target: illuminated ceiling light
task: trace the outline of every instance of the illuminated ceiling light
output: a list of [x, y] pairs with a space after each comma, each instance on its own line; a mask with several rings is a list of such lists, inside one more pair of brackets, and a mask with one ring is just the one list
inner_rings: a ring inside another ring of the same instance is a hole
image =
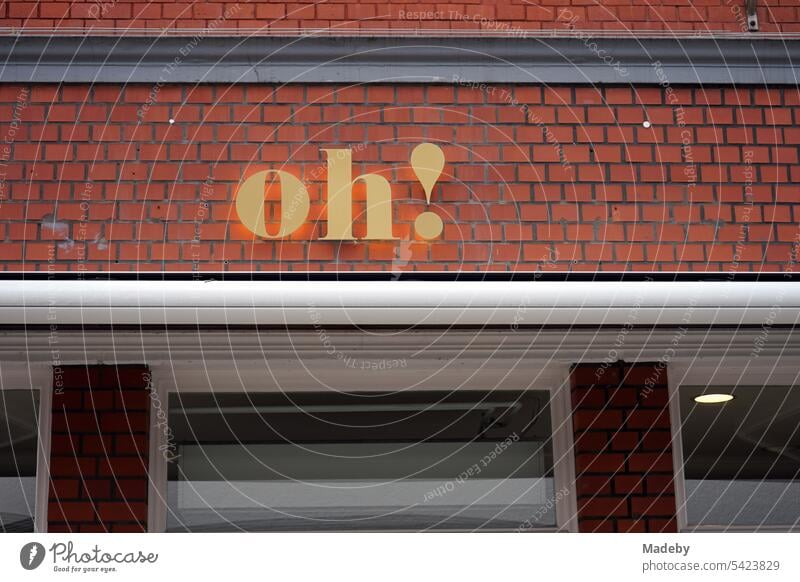
[[701, 404], [719, 404], [727, 402], [733, 400], [734, 398], [733, 394], [723, 393], [708, 393], [695, 396], [694, 401]]

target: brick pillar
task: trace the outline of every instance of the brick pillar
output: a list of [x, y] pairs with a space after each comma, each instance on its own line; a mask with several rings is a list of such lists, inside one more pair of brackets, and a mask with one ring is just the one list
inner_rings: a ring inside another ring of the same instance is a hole
[[571, 379], [579, 532], [677, 532], [671, 436], [666, 367], [660, 363], [633, 363], [617, 362], [612, 364], [577, 364], [572, 368]]
[[149, 408], [149, 369], [143, 365], [121, 365], [117, 366], [66, 366], [56, 369], [54, 379], [50, 468], [50, 488], [48, 510], [48, 532], [67, 532], [146, 531], [147, 523]]

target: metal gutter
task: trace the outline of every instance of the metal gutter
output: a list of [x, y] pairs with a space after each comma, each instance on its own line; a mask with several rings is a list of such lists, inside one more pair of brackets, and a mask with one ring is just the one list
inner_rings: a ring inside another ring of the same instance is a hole
[[193, 36], [94, 36], [36, 35], [0, 36], [0, 82], [31, 83], [77, 82], [88, 83], [452, 83], [672, 84], [796, 85], [800, 76], [800, 40], [793, 37], [746, 36], [724, 37], [624, 37], [592, 36], [592, 30], [561, 36], [496, 35], [438, 37], [388, 36], [276, 36], [222, 36], [201, 31]]

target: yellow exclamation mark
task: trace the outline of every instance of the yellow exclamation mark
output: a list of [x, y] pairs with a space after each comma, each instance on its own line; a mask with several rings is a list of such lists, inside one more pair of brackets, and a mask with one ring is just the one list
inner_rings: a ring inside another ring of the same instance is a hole
[[[443, 152], [436, 144], [422, 143], [413, 149], [410, 161], [413, 169], [425, 192], [426, 200], [429, 205], [433, 188], [439, 178], [444, 167], [445, 159]], [[427, 211], [419, 215], [415, 221], [415, 229], [417, 234], [423, 238], [428, 240], [436, 238], [442, 233], [443, 227], [442, 219], [435, 212]]]

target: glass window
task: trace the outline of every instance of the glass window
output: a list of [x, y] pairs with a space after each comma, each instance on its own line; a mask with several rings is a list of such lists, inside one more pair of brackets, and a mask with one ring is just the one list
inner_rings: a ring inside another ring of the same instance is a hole
[[549, 392], [440, 393], [386, 394], [307, 393], [286, 395], [266, 394], [171, 394], [169, 422], [174, 436], [168, 483], [168, 531], [264, 531], [478, 529], [511, 529], [521, 527], [555, 526]]
[[[680, 387], [683, 450], [688, 522], [690, 526], [713, 526], [721, 528], [740, 526], [755, 529], [766, 526], [792, 527], [800, 524], [800, 387], [755, 387], [744, 386], [731, 389]], [[713, 402], [734, 396], [725, 402], [699, 403], [696, 398], [702, 395]]]
[[0, 532], [32, 532], [34, 528], [34, 519], [38, 434], [38, 394], [27, 390], [0, 390]]

